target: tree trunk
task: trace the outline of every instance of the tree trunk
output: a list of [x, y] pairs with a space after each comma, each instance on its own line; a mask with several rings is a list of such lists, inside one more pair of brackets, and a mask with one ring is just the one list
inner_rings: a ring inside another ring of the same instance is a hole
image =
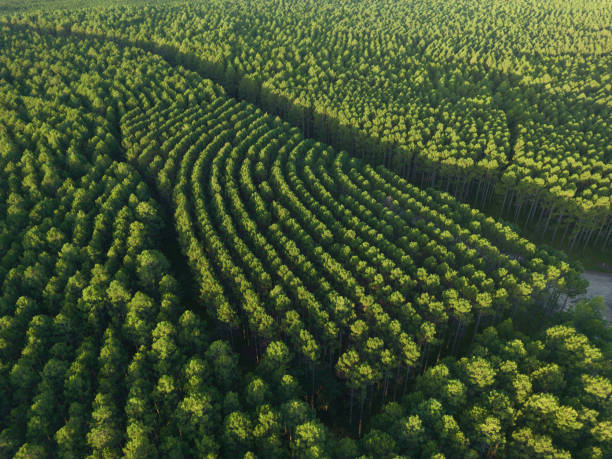
[[400, 372], [401, 368], [401, 365], [398, 365], [395, 376], [393, 386], [393, 401], [396, 401], [397, 399], [397, 390], [399, 379]]
[[389, 377], [388, 373], [385, 374], [383, 391], [382, 404], [384, 405], [386, 398], [388, 389], [388, 385]]
[[315, 369], [316, 367], [315, 362], [313, 359], [312, 366], [312, 400], [311, 405], [314, 410], [315, 391]]
[[430, 347], [429, 344], [425, 344], [424, 349], [425, 349], [423, 355], [423, 363], [422, 372], [423, 374], [426, 370], [427, 369], [427, 365], [429, 350]]
[[515, 222], [518, 222], [518, 219], [520, 215], [524, 201], [524, 199], [520, 199], [518, 203], [517, 204], [517, 209], [516, 209], [514, 218]]
[[572, 222], [570, 221], [565, 228], [563, 235], [560, 241], [560, 244], [562, 244], [565, 239], [567, 234], [569, 230], [572, 225]]
[[405, 375], [404, 380], [403, 386], [402, 397], [405, 395], [407, 388], [408, 380], [410, 373], [410, 366], [407, 366]]
[[513, 310], [511, 315], [511, 319], [513, 323], [514, 321], [515, 317], [518, 310], [519, 302], [517, 301], [515, 301]]
[[467, 177], [464, 181], [462, 190], [461, 195], [461, 200], [465, 201], [470, 188], [471, 182], [472, 181], [468, 178]]
[[537, 208], [537, 206], [539, 202], [539, 196], [538, 196], [535, 201], [533, 201], [529, 211], [528, 214], [525, 224], [526, 226], [529, 225], [529, 224], [534, 213]]
[[608, 244], [608, 240], [609, 241], [612, 234], [612, 222], [611, 224], [606, 237], [603, 244], [603, 249], [607, 249], [606, 248]]
[[495, 180], [491, 178], [490, 183], [488, 197], [488, 204], [490, 204], [495, 194]]
[[482, 311], [479, 311], [477, 318], [476, 324], [475, 324], [473, 336], [471, 342], [470, 347], [473, 345], [475, 338], [477, 334], [480, 323], [482, 316]]
[[595, 230], [596, 229], [592, 228], [591, 229], [586, 236], [583, 248], [583, 253], [584, 251], [588, 245]]
[[508, 196], [509, 190], [507, 189], [504, 195], [504, 197], [502, 205], [500, 209], [500, 211], [498, 217], [499, 219], [503, 215], [504, 207], [505, 209], [506, 201]]
[[358, 437], [361, 438], [362, 428], [363, 414], [366, 396], [367, 396], [367, 387], [363, 389], [362, 390], [361, 402], [360, 411], [360, 416], [358, 430]]
[[455, 334], [451, 351], [452, 355], [455, 355], [459, 338], [460, 335], [463, 327], [463, 321], [460, 320], [458, 324], [457, 329]]
[[577, 228], [577, 230], [572, 240], [569, 248], [569, 252], [571, 252], [572, 251], [575, 244], [575, 243], [583, 231], [582, 228]]
[[554, 212], [554, 206], [552, 206], [546, 222], [545, 227], [543, 231], [544, 235], [547, 232], [550, 221], [552, 216]]
[[564, 212], [561, 212], [558, 219], [557, 224], [555, 227], [552, 238], [551, 239], [551, 243], [555, 241], [558, 230], [561, 224], [562, 219], [564, 215]]
[[444, 330], [443, 339], [442, 337], [438, 353], [436, 359], [436, 363], [439, 361], [442, 350], [445, 343], [449, 327], [447, 325]]
[[[511, 212], [512, 208], [513, 202], [515, 199], [516, 192], [510, 192], [508, 203], [508, 209], [506, 212], [506, 213]], [[501, 215], [500, 216], [501, 218]]]
[[603, 234], [606, 227], [606, 220], [604, 217], [604, 220], [600, 228], [595, 237], [594, 242], [593, 240], [595, 246], [598, 242], [599, 242], [602, 235]]
[[541, 206], [540, 214], [538, 218], [536, 226], [538, 227], [543, 223], [544, 215], [545, 217], [547, 206], [546, 208], [546, 203]]
[[354, 401], [354, 387], [351, 387], [350, 398], [349, 418], [349, 425], [352, 425], [353, 405]]

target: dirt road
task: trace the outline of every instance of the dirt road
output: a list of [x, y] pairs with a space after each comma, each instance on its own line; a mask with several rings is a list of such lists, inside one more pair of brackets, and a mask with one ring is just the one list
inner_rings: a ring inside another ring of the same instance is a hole
[[592, 271], [586, 271], [584, 274], [584, 278], [589, 281], [589, 286], [586, 295], [585, 295], [577, 299], [590, 298], [596, 296], [602, 296], [607, 307], [604, 311], [604, 315], [609, 322], [612, 323], [612, 274], [608, 273]]

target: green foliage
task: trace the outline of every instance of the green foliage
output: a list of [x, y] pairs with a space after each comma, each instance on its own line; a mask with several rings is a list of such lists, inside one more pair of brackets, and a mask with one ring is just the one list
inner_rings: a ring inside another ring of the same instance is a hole
[[[60, 39], [52, 46], [43, 35], [15, 36], [10, 46], [4, 35], [1, 62], [19, 71], [5, 56], [22, 49], [21, 63], [28, 65], [28, 53], [42, 57], [30, 77], [14, 79], [3, 73], [0, 102], [3, 122], [1, 134], [10, 140], [10, 150], [0, 160], [0, 179], [3, 183], [0, 226], [2, 257], [0, 309], [0, 456], [5, 457], [89, 457], [195, 457], [232, 456], [236, 451], [263, 454], [275, 451], [276, 457], [286, 457], [292, 446], [281, 434], [280, 405], [304, 395], [291, 372], [291, 354], [282, 342], [270, 346], [267, 363], [255, 371], [262, 377], [252, 378], [242, 373], [238, 357], [227, 340], [215, 339], [208, 322], [184, 307], [181, 290], [161, 237], [168, 231], [160, 203], [133, 164], [123, 163], [123, 149], [112, 119], [105, 119], [98, 110], [100, 104], [113, 108], [123, 95], [140, 94], [136, 88], [126, 89], [128, 66], [112, 91], [102, 78], [89, 75], [99, 57], [92, 43], [88, 60], [73, 60], [79, 42]], [[105, 56], [114, 71], [125, 63], [118, 48], [111, 46]], [[62, 55], [64, 78], [52, 79], [48, 73], [58, 57]], [[215, 92], [211, 85], [194, 86], [206, 101]], [[230, 416], [244, 407], [250, 411], [237, 421]], [[66, 150], [83, 152], [68, 159]], [[57, 96], [65, 91], [75, 97]], [[47, 81], [36, 89], [38, 81]]]
[[[608, 427], [610, 378], [612, 374], [610, 363], [591, 345], [586, 337], [570, 327], [551, 327], [543, 333], [540, 340], [532, 340], [512, 331], [503, 339], [492, 327], [477, 337], [473, 355], [459, 359], [450, 358], [428, 370], [416, 379], [416, 391], [406, 397], [401, 405], [394, 403], [388, 404], [372, 422], [374, 429], [380, 429], [388, 436], [385, 445], [398, 444], [383, 454], [388, 458], [406, 448], [419, 449], [423, 458], [429, 441], [436, 445], [442, 453], [451, 455], [458, 451], [473, 457], [485, 454], [507, 457], [571, 457], [609, 452], [610, 445], [604, 432]], [[555, 351], [560, 347], [582, 355], [592, 355], [588, 365], [581, 359], [572, 359], [566, 354]], [[374, 440], [367, 436], [362, 440], [365, 448], [370, 448]], [[520, 344], [524, 352], [510, 354], [508, 350]]]
[[[384, 164], [419, 184], [449, 191], [460, 199], [499, 209], [500, 215], [535, 226], [538, 232], [555, 229], [548, 239], [572, 248], [592, 243], [604, 248], [612, 238], [612, 174], [610, 142], [610, 59], [606, 27], [612, 20], [609, 0], [569, 0], [543, 3], [530, 0], [476, 2], [472, 0], [399, 2], [392, 0], [377, 0], [367, 3], [341, 0], [278, 2], [274, 0], [241, 1], [204, 0], [180, 5], [155, 5], [146, 8], [96, 9], [85, 14], [67, 11], [14, 15], [11, 20], [40, 26], [59, 32], [97, 33], [136, 41], [224, 85], [227, 91], [286, 119], [305, 133], [376, 164]], [[91, 4], [112, 4], [111, 0], [100, 0]]]
[[[512, 229], [451, 196], [486, 204], [500, 198], [500, 213], [531, 222], [574, 244], [608, 243], [610, 198], [607, 55], [599, 39], [610, 10], [585, 0], [569, 31], [566, 23], [575, 2], [541, 5], [542, 16], [531, 2], [361, 2], [300, 0], [296, 2], [205, 2], [2, 16], [0, 32], [0, 457], [396, 457], [400, 454], [428, 457], [610, 456], [610, 334], [597, 301], [580, 303], [572, 313], [561, 312], [563, 300], [585, 290], [579, 267], [570, 264], [564, 254], [529, 242]], [[512, 17], [503, 33], [496, 19], [483, 31], [487, 18]], [[527, 24], [550, 40], [535, 40], [521, 30]], [[509, 316], [538, 339], [514, 332]], [[566, 66], [569, 53], [581, 65]], [[554, 41], [562, 31], [573, 39]]]

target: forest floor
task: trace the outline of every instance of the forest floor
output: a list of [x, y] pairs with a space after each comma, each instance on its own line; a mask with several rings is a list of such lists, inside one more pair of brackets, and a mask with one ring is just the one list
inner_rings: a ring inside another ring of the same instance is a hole
[[585, 295], [581, 295], [574, 300], [574, 302], [580, 300], [597, 296], [603, 296], [606, 307], [604, 311], [604, 316], [610, 324], [612, 321], [612, 273], [593, 271], [585, 271], [583, 275], [584, 278], [589, 281], [589, 286]]

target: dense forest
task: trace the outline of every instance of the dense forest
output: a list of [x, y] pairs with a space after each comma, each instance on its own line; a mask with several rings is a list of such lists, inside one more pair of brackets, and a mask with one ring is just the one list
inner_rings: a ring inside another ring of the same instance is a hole
[[555, 231], [553, 240], [571, 247], [590, 244], [605, 247], [612, 237], [612, 151], [610, 143], [610, 63], [612, 4], [607, 0], [524, 0], [476, 2], [472, 0], [399, 2], [394, 0], [352, 1], [211, 0], [193, 3], [87, 11], [15, 15], [9, 20], [63, 32], [70, 31], [125, 40], [141, 46], [158, 48], [164, 55], [222, 84], [231, 95], [238, 95], [302, 128], [305, 134], [378, 164], [382, 163], [419, 185], [434, 186], [482, 208], [496, 201], [499, 216]]
[[[544, 1], [296, 1], [260, 0], [177, 2], [63, 2], [0, 2], [0, 202], [0, 456], [27, 458], [78, 457], [335, 457], [602, 457], [612, 456], [612, 332], [603, 317], [600, 297], [568, 307], [587, 287], [576, 254], [586, 247], [612, 254], [612, 172], [610, 51], [612, 3], [586, 0]], [[529, 240], [533, 228], [545, 236], [546, 245]]]

